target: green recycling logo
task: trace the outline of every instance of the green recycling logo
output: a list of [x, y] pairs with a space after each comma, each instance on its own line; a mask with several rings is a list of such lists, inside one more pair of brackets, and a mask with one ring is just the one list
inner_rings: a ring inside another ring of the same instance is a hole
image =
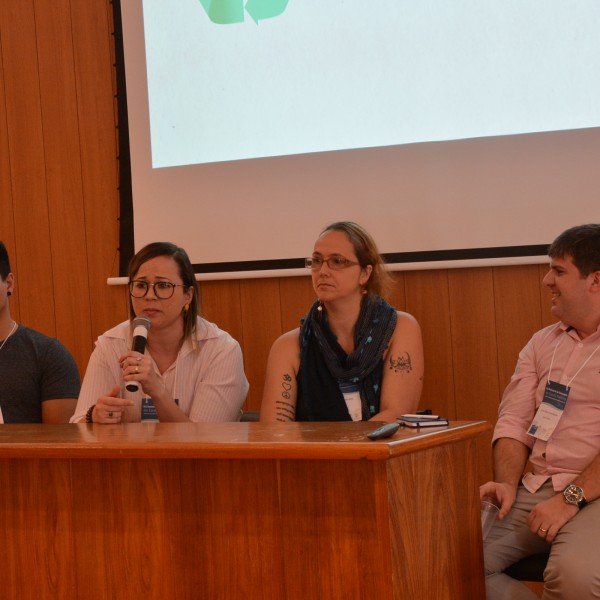
[[244, 7], [244, 0], [199, 0], [211, 21], [216, 24], [231, 24], [244, 22], [244, 11], [246, 11], [257, 25], [260, 20], [276, 17], [284, 12], [288, 4], [288, 0], [247, 0]]

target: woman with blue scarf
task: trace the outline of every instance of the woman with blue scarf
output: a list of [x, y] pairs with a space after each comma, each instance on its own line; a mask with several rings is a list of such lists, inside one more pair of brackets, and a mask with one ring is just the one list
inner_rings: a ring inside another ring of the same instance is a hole
[[417, 321], [409, 314], [396, 310], [381, 297], [390, 280], [373, 239], [361, 226], [351, 222], [337, 222], [328, 226], [317, 239], [312, 256], [306, 259], [306, 266], [311, 269], [313, 286], [318, 298], [299, 327], [282, 335], [273, 345], [269, 354], [260, 421], [337, 421], [360, 420], [393, 421], [401, 414], [415, 412], [421, 395], [424, 365], [421, 331]]

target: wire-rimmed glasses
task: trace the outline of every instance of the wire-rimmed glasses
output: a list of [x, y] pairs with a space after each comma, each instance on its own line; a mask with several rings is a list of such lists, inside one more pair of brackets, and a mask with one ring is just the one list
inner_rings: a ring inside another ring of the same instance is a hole
[[324, 258], [320, 256], [314, 256], [305, 259], [305, 267], [313, 270], [320, 270], [325, 262], [331, 270], [341, 270], [361, 263], [350, 260], [341, 255], [335, 254], [327, 258]]

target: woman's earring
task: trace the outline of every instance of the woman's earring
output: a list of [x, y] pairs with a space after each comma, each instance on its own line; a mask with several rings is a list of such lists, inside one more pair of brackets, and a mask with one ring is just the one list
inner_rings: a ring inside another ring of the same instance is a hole
[[189, 311], [189, 303], [186, 303], [183, 308], [183, 312], [184, 316], [188, 316], [187, 315]]
[[317, 310], [320, 314], [321, 313], [323, 309], [320, 299], [318, 299], [319, 305], [317, 306]]

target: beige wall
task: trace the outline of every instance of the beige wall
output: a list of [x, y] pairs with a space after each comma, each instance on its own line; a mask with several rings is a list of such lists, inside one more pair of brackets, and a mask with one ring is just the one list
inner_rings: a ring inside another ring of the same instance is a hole
[[[96, 336], [127, 316], [125, 289], [106, 286], [106, 278], [118, 275], [119, 251], [118, 155], [111, 3], [106, 0], [0, 0], [0, 238], [7, 244], [18, 283], [11, 304], [15, 319], [60, 339], [73, 352], [82, 375]], [[416, 315], [422, 325], [426, 355], [426, 378], [422, 405], [453, 419], [495, 419], [499, 397], [512, 372], [518, 351], [534, 331], [551, 321], [548, 296], [539, 283], [546, 267], [530, 266], [444, 270], [398, 273], [393, 304]], [[202, 283], [202, 301], [205, 315], [238, 338], [243, 348], [251, 387], [247, 408], [258, 409], [269, 344], [282, 332], [295, 326], [314, 298], [308, 277]], [[482, 477], [489, 473], [488, 439], [483, 441]]]

